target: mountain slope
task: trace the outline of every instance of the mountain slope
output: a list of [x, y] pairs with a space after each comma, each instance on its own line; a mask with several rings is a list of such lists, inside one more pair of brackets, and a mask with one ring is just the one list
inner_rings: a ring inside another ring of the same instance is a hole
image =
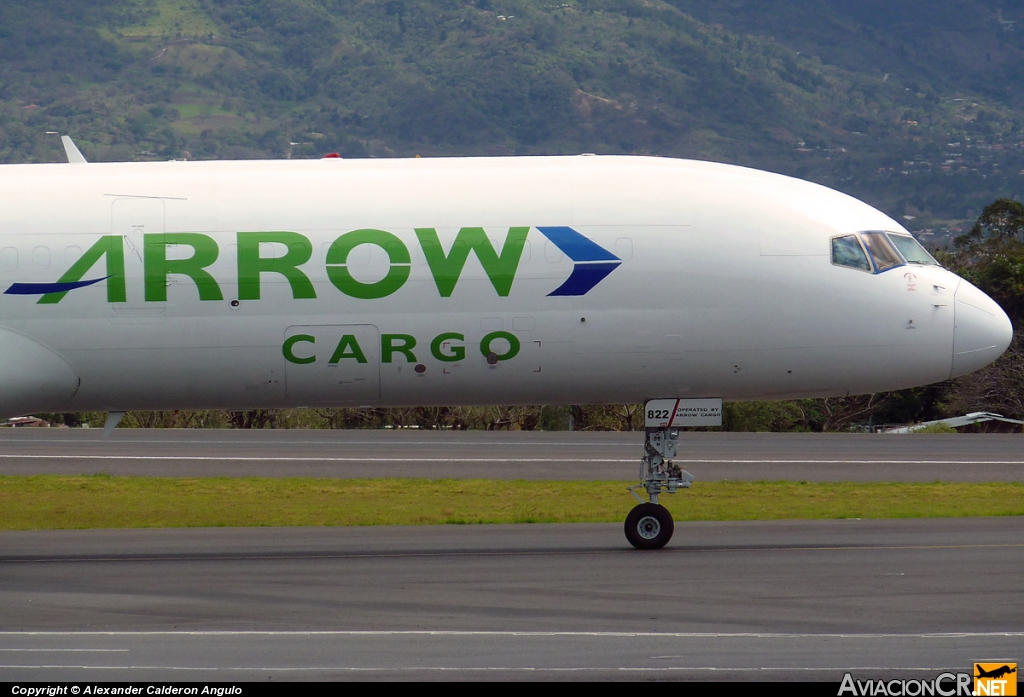
[[333, 150], [352, 157], [601, 152], [627, 152], [723, 160], [793, 174], [850, 192], [919, 227], [941, 228], [971, 218], [995, 196], [1016, 194], [1024, 180], [1024, 116], [1019, 105], [1021, 33], [1005, 26], [1014, 19], [981, 2], [905, 2], [903, 15], [875, 1], [781, 0], [769, 3], [740, 0], [576, 0], [572, 2], [405, 0], [132, 0], [9, 0], [0, 7], [0, 159], [9, 162], [60, 159], [59, 142], [45, 131], [71, 132], [90, 159], [313, 157]]

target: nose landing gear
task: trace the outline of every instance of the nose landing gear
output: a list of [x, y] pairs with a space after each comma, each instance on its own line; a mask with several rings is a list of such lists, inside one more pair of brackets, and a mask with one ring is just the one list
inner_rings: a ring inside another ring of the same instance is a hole
[[[674, 521], [669, 511], [657, 502], [662, 492], [673, 493], [682, 488], [689, 488], [694, 479], [693, 475], [673, 464], [670, 458], [675, 457], [679, 430], [675, 428], [647, 428], [644, 457], [641, 462], [641, 484], [629, 487], [630, 492], [640, 503], [631, 510], [625, 521], [625, 536], [632, 546], [638, 549], [661, 549], [671, 538], [674, 531]], [[650, 502], [644, 502], [636, 490], [645, 490]]]
[[[625, 521], [625, 535], [630, 544], [637, 549], [660, 549], [668, 543], [674, 533], [674, 521], [669, 511], [657, 502], [662, 493], [675, 493], [680, 489], [689, 488], [694, 479], [693, 475], [674, 464], [672, 460], [676, 455], [680, 426], [721, 426], [722, 404], [721, 399], [663, 400], [650, 400], [645, 406], [645, 438], [644, 455], [641, 461], [640, 484], [628, 488], [639, 504], [631, 510]], [[647, 503], [637, 493], [638, 489], [645, 491], [648, 497]]]

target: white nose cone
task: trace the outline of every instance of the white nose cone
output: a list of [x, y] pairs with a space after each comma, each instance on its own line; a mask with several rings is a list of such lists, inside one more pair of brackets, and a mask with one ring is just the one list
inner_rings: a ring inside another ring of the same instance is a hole
[[955, 329], [951, 378], [960, 376], [981, 368], [995, 361], [1008, 347], [1013, 337], [1013, 330], [1010, 320], [997, 303], [967, 281], [962, 281], [956, 291], [954, 319]]
[[26, 415], [38, 411], [58, 411], [78, 390], [79, 378], [63, 358], [45, 346], [18, 332], [0, 328], [0, 419]]

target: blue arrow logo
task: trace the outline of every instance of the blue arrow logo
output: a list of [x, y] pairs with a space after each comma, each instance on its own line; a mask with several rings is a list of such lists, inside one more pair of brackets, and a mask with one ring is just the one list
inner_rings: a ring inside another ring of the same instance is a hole
[[573, 271], [563, 284], [553, 291], [547, 296], [583, 296], [605, 278], [621, 264], [621, 259], [572, 228], [565, 226], [536, 227], [544, 235], [575, 263]]
[[101, 278], [90, 280], [73, 282], [55, 283], [13, 283], [3, 294], [18, 295], [41, 295], [55, 293], [61, 293], [76, 289], [93, 285], [111, 277], [109, 275]]

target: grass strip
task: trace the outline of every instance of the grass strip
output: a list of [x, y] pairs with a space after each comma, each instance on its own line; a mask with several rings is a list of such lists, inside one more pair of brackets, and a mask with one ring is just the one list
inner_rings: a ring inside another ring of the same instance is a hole
[[[345, 480], [301, 478], [165, 478], [98, 475], [72, 476], [0, 476], [0, 530], [181, 527], [318, 526], [611, 522], [620, 522], [635, 503], [621, 482], [388, 479]], [[950, 517], [1024, 515], [1024, 483], [821, 483], [777, 482], [707, 482], [662, 500], [678, 521]]]

